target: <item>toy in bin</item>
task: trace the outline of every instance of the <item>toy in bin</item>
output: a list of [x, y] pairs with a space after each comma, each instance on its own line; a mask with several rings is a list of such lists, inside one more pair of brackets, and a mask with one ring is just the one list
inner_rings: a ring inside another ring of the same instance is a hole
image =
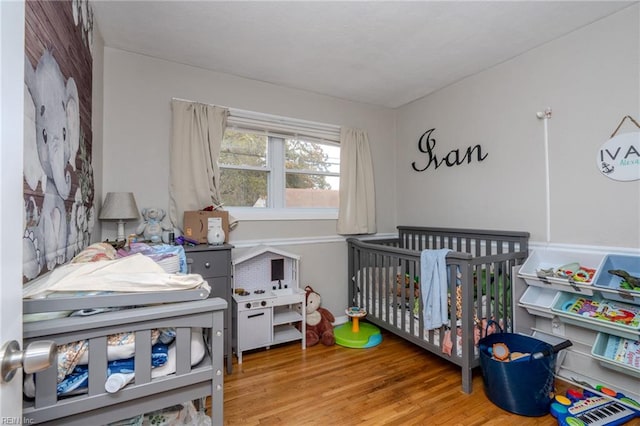
[[532, 354], [529, 352], [516, 352], [518, 351], [511, 352], [507, 344], [500, 342], [495, 343], [487, 350], [493, 359], [498, 361], [505, 362], [522, 361], [530, 359], [539, 359], [558, 352], [571, 346], [572, 342], [568, 340], [565, 340], [551, 347], [551, 349], [544, 349], [541, 351], [536, 352]]
[[550, 412], [557, 420], [559, 426], [612, 426], [623, 425], [635, 418], [640, 417], [640, 403], [622, 394], [604, 386], [595, 386], [597, 393], [587, 389], [582, 390], [570, 389], [564, 395], [557, 395], [551, 405]]

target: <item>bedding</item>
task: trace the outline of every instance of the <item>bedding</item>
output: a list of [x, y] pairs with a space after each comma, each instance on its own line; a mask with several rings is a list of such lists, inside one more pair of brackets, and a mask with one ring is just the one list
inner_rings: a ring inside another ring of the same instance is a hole
[[202, 287], [211, 290], [200, 274], [168, 274], [153, 260], [141, 254], [135, 254], [124, 258], [84, 263], [70, 263], [58, 267], [49, 273], [26, 284], [23, 288], [23, 298], [34, 298], [45, 297], [53, 292], [89, 292], [94, 291], [135, 292], [170, 291], [189, 289]]
[[[88, 339], [58, 346], [57, 379], [57, 395], [77, 394], [79, 392], [86, 392], [89, 374], [88, 367], [89, 359], [88, 355], [89, 343]], [[175, 373], [176, 369], [176, 346], [174, 342], [175, 330], [167, 328], [165, 329], [155, 329], [151, 331], [151, 339], [152, 349], [151, 354], [152, 378], [164, 376]], [[134, 373], [135, 333], [118, 333], [107, 337], [107, 379], [111, 374], [122, 373]], [[195, 365], [203, 359], [205, 352], [205, 346], [201, 328], [195, 328], [191, 334], [191, 366]], [[35, 385], [33, 381], [33, 374], [25, 375], [24, 394], [28, 397], [34, 397]]]

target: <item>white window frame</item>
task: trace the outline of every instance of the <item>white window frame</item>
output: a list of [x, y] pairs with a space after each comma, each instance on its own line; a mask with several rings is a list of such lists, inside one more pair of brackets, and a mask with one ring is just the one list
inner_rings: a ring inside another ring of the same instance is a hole
[[[270, 175], [268, 182], [269, 203], [266, 208], [244, 207], [225, 207], [236, 220], [264, 221], [287, 220], [338, 220], [338, 208], [298, 208], [272, 207], [277, 204], [284, 206], [284, 191], [275, 188], [284, 188], [286, 175], [284, 153], [285, 139], [295, 137], [315, 142], [339, 145], [340, 133], [340, 127], [333, 125], [230, 108], [227, 123], [227, 128], [237, 131], [257, 132], [266, 134], [269, 138], [267, 152], [267, 168], [256, 168], [256, 170], [267, 171]], [[238, 169], [250, 170], [250, 167], [234, 167]], [[313, 174], [323, 174], [322, 172], [308, 171]], [[281, 140], [281, 143], [275, 143], [276, 138]], [[223, 168], [235, 168], [226, 166]]]

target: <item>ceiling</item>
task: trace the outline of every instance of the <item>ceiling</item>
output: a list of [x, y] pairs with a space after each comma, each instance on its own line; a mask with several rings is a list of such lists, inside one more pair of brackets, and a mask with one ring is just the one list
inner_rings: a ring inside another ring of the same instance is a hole
[[395, 108], [427, 95], [441, 88], [500, 63], [632, 5], [631, 1], [335, 1], [152, 1], [93, 0], [94, 16], [106, 46], [261, 81], [359, 102]]

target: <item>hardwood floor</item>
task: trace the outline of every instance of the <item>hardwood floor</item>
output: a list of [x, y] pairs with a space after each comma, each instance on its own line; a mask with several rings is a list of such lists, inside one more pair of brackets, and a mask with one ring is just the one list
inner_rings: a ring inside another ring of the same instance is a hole
[[488, 400], [483, 390], [480, 369], [474, 374], [472, 395], [461, 392], [460, 369], [432, 354], [389, 333], [383, 333], [383, 342], [377, 347], [366, 349], [350, 349], [339, 346], [326, 347], [319, 345], [304, 350], [296, 343], [243, 353], [243, 364], [238, 365], [234, 356], [234, 373], [225, 377], [224, 419], [227, 425], [489, 425], [557, 425], [556, 421], [550, 414], [543, 417], [525, 417], [512, 414], [500, 409]]

